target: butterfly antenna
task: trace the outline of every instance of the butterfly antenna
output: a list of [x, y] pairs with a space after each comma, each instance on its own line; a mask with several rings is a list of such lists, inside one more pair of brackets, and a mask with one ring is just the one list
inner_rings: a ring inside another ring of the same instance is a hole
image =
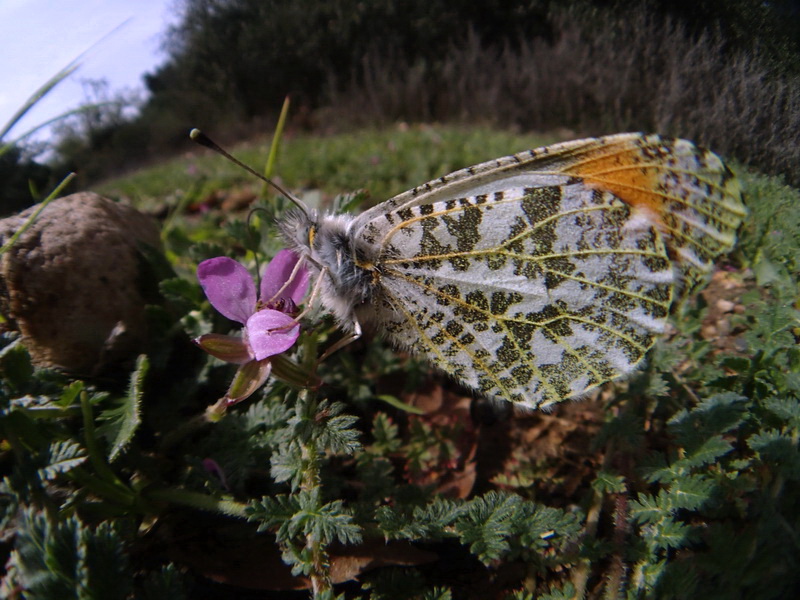
[[226, 151], [215, 142], [198, 129], [194, 128], [190, 132], [189, 136], [193, 141], [214, 151], [221, 155], [272, 187], [279, 193], [286, 197], [292, 202], [308, 217], [308, 209], [302, 201], [279, 185], [275, 183]]

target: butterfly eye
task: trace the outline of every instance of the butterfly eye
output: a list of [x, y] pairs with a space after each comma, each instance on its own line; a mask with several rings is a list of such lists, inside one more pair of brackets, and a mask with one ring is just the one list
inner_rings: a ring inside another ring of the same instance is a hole
[[314, 226], [310, 226], [308, 230], [308, 244], [309, 248], [312, 248], [316, 234], [316, 229]]

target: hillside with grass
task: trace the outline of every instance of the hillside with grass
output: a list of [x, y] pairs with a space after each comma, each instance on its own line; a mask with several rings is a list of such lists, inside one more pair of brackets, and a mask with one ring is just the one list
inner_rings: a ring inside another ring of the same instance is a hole
[[530, 132], [569, 130], [579, 138], [628, 131], [650, 131], [689, 139], [796, 185], [800, 132], [800, 13], [794, 0], [716, 0], [661, 2], [653, 0], [535, 0], [522, 5], [515, 1], [495, 0], [477, 5], [427, 0], [384, 2], [293, 0], [186, 0], [175, 5], [176, 22], [163, 36], [167, 60], [145, 76], [146, 91], [142, 98], [110, 90], [104, 81], [85, 81], [87, 106], [59, 122], [45, 161], [41, 145], [18, 144], [14, 152], [0, 156], [0, 215], [30, 204], [29, 180], [39, 190], [52, 189], [68, 171], [76, 171], [78, 188], [191, 150], [185, 131], [195, 126], [231, 144], [274, 128], [285, 95], [293, 97], [292, 125], [302, 131], [344, 132], [363, 127], [389, 127], [398, 122], [434, 122]]

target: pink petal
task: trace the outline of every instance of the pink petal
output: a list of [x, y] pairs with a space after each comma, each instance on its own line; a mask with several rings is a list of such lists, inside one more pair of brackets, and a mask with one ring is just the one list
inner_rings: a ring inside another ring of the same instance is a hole
[[266, 309], [257, 312], [248, 319], [246, 326], [246, 331], [248, 342], [257, 361], [268, 357], [283, 352], [291, 347], [299, 337], [299, 324], [289, 316], [276, 310]]
[[216, 310], [226, 317], [243, 324], [254, 313], [256, 304], [256, 291], [254, 282], [247, 269], [235, 260], [225, 257], [219, 257], [202, 261], [197, 268], [197, 277], [209, 301]]
[[205, 334], [193, 340], [200, 348], [215, 357], [227, 362], [238, 364], [242, 364], [248, 362], [254, 358], [251, 354], [249, 346], [239, 337], [217, 334]]
[[205, 458], [202, 462], [203, 467], [211, 474], [217, 477], [224, 488], [229, 491], [229, 487], [223, 470], [218, 463], [214, 459], [210, 458]]
[[309, 272], [304, 266], [300, 267], [291, 282], [281, 291], [289, 279], [295, 266], [299, 260], [299, 256], [293, 251], [284, 249], [279, 252], [266, 267], [262, 276], [260, 300], [265, 303], [276, 300], [276, 296], [280, 291], [280, 297], [292, 299], [295, 304], [300, 304], [307, 291], [309, 282]]
[[240, 366], [233, 380], [225, 397], [227, 405], [229, 406], [247, 398], [260, 388], [266, 382], [271, 370], [271, 363], [269, 359], [258, 361], [251, 361]]

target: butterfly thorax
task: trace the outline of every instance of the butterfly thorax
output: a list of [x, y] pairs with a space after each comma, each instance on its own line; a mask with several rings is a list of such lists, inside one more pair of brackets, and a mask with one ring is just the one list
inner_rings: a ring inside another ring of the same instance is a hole
[[354, 219], [351, 215], [333, 215], [311, 210], [307, 214], [300, 211], [291, 211], [279, 224], [282, 234], [295, 251], [305, 259], [307, 267], [318, 275], [325, 272], [320, 285], [320, 299], [325, 308], [332, 312], [341, 324], [348, 328], [352, 327], [360, 308], [374, 300], [378, 278], [376, 268], [366, 255], [367, 249], [358, 247], [358, 243], [351, 231]]

